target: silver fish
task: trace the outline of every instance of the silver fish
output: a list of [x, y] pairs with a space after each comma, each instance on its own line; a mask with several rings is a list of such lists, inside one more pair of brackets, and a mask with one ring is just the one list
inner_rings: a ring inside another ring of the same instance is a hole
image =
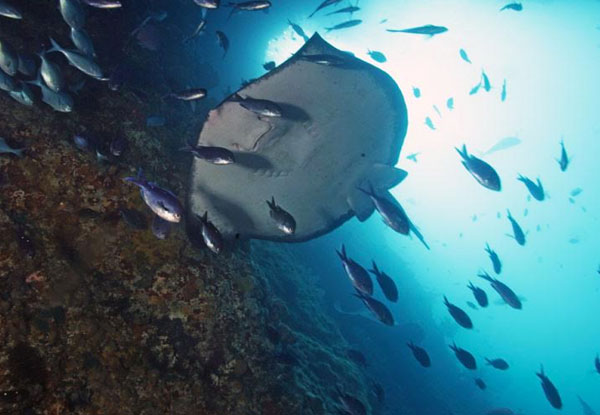
[[342, 1], [340, 0], [324, 0], [317, 8], [314, 12], [309, 15], [309, 19], [311, 17], [320, 10], [324, 8], [338, 3]]
[[466, 145], [462, 145], [462, 149], [456, 148], [456, 150], [462, 158], [462, 164], [481, 185], [493, 191], [501, 191], [501, 181], [499, 176], [493, 167], [484, 161], [468, 153], [467, 150]]
[[289, 24], [295, 32], [297, 34], [301, 37], [302, 37], [305, 42], [308, 42], [309, 38], [308, 37], [302, 28], [302, 27], [288, 19], [288, 22]]
[[155, 183], [149, 182], [145, 179], [141, 170], [140, 170], [137, 177], [127, 177], [122, 180], [133, 183], [139, 187], [144, 201], [149, 208], [157, 215], [163, 219], [170, 222], [177, 223], [181, 221], [183, 214], [183, 208], [175, 195], [168, 190], [162, 188]]
[[217, 30], [216, 33], [217, 39], [219, 44], [223, 49], [224, 50], [223, 57], [224, 58], [228, 51], [229, 47], [229, 40], [225, 34], [221, 31]]
[[406, 236], [410, 233], [410, 221], [404, 210], [398, 202], [390, 200], [391, 196], [388, 192], [389, 198], [384, 196], [380, 196], [376, 194], [372, 186], [370, 186], [369, 190], [359, 189], [361, 191], [371, 198], [377, 210], [381, 215], [385, 224], [395, 231]]
[[386, 29], [388, 32], [397, 33], [422, 34], [432, 36], [448, 31], [448, 28], [442, 26], [428, 25], [418, 27], [405, 29]]
[[201, 7], [209, 9], [217, 9], [219, 6], [219, 0], [194, 0], [194, 3]]
[[64, 78], [61, 71], [59, 66], [46, 58], [46, 52], [42, 51], [39, 55], [41, 61], [41, 65], [40, 70], [41, 76], [48, 88], [56, 92], [58, 92], [64, 88], [65, 83]]
[[216, 254], [218, 254], [223, 250], [224, 242], [221, 234], [218, 230], [208, 219], [208, 214], [206, 211], [203, 217], [199, 217], [201, 221], [202, 225], [202, 236], [205, 243], [210, 250]]
[[188, 144], [188, 145], [180, 149], [180, 151], [184, 151], [192, 153], [196, 158], [209, 162], [216, 165], [226, 165], [231, 164], [235, 162], [234, 154], [230, 151], [226, 149], [221, 147], [203, 146], [192, 146]]
[[22, 104], [26, 106], [32, 106], [34, 103], [34, 96], [33, 92], [30, 87], [26, 84], [21, 82], [15, 89], [9, 92], [9, 94], [13, 99]]
[[352, 15], [354, 13], [360, 10], [360, 7], [354, 6], [349, 6], [326, 14], [326, 16], [328, 16], [336, 14], [348, 13]]
[[85, 11], [81, 6], [78, 0], [59, 0], [59, 9], [62, 16], [65, 22], [71, 27], [80, 30], [84, 28], [85, 22]]
[[115, 0], [83, 0], [83, 2], [89, 6], [102, 9], [111, 9], [120, 8], [123, 6], [122, 5], [119, 1]]
[[4, 154], [8, 153], [13, 154], [19, 157], [23, 157], [23, 153], [24, 149], [23, 148], [19, 149], [15, 149], [11, 147], [6, 143], [5, 139], [0, 137], [0, 154]]
[[2, 0], [0, 0], [0, 16], [2, 16], [14, 19], [22, 19], [22, 15], [20, 11], [14, 7], [7, 3], [6, 3]]
[[172, 98], [185, 101], [192, 101], [204, 98], [207, 93], [206, 89], [200, 88], [193, 89], [189, 89], [181, 91], [168, 94], [162, 98]]
[[55, 110], [61, 112], [72, 112], [74, 103], [72, 97], [64, 91], [54, 91], [48, 87], [43, 83], [40, 75], [38, 74], [37, 80], [33, 81], [28, 81], [28, 83], [35, 85], [41, 88], [42, 96], [42, 101], [49, 105]]
[[14, 49], [9, 45], [6, 41], [0, 40], [0, 69], [4, 71], [7, 75], [13, 76], [17, 74], [18, 68], [18, 56]]
[[3, 91], [9, 92], [15, 90], [17, 87], [17, 85], [13, 78], [6, 74], [4, 71], [0, 70], [0, 90], [5, 90]]
[[84, 73], [90, 76], [98, 79], [103, 78], [103, 74], [101, 69], [97, 63], [93, 60], [87, 56], [75, 51], [66, 50], [59, 45], [54, 39], [50, 38], [51, 43], [53, 47], [47, 53], [55, 52], [59, 52], [63, 54], [67, 59], [71, 65], [75, 67]]
[[92, 40], [89, 36], [83, 29], [79, 29], [71, 28], [71, 38], [76, 48], [84, 54], [90, 57], [95, 57], [96, 55]]
[[233, 102], [237, 102], [244, 108], [260, 116], [269, 117], [282, 117], [282, 110], [279, 105], [274, 102], [267, 100], [248, 97], [244, 98], [237, 94], [232, 99]]
[[336, 251], [343, 265], [345, 272], [356, 290], [369, 296], [373, 294], [373, 284], [370, 276], [367, 270], [352, 259], [347, 256], [344, 245], [343, 244], [340, 251]]

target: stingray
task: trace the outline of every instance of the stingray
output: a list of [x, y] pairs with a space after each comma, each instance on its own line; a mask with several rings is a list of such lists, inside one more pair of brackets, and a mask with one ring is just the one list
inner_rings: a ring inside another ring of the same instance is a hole
[[[222, 147], [234, 152], [236, 163], [225, 166], [214, 165], [201, 160], [193, 160], [188, 198], [188, 206], [195, 221], [206, 212], [226, 239], [261, 239], [292, 242], [308, 240], [329, 232], [354, 216], [363, 222], [374, 212], [373, 202], [358, 189], [371, 185], [379, 191], [387, 190], [401, 182], [407, 176], [405, 171], [395, 168], [407, 128], [407, 112], [403, 95], [391, 77], [381, 70], [331, 46], [316, 33], [302, 48], [283, 64], [245, 86], [208, 113], [196, 145]], [[281, 107], [282, 117], [261, 117], [241, 106], [235, 95], [269, 101]], [[272, 199], [295, 218], [297, 224], [295, 234], [283, 234], [271, 219], [267, 202]]]

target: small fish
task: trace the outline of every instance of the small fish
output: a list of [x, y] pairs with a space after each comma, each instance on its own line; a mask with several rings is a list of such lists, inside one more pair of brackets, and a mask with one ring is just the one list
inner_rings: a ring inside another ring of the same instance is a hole
[[583, 189], [579, 187], [575, 188], [570, 192], [570, 196], [575, 197], [582, 193]]
[[598, 413], [592, 409], [593, 408], [578, 395], [577, 396], [577, 397], [582, 407], [583, 415], [598, 415]]
[[466, 62], [470, 64], [472, 63], [468, 56], [466, 51], [465, 50], [461, 48], [459, 51], [460, 57]]
[[488, 254], [493, 266], [494, 271], [496, 274], [500, 274], [502, 269], [502, 264], [497, 254], [494, 250], [490, 248], [489, 244], [486, 243], [486, 247], [485, 250]]
[[540, 378], [542, 388], [547, 399], [553, 408], [558, 409], [562, 409], [562, 401], [559, 393], [556, 387], [551, 381], [544, 373], [543, 366], [541, 366], [540, 372], [535, 374]]
[[511, 223], [512, 229], [513, 231], [513, 235], [508, 235], [514, 238], [517, 242], [521, 246], [525, 245], [526, 241], [525, 235], [517, 221], [513, 218], [509, 210], [507, 210], [508, 218]]
[[363, 20], [359, 19], [353, 19], [355, 20], [350, 20], [336, 25], [325, 29], [327, 33], [332, 31], [337, 30], [354, 27], [361, 24]]
[[220, 0], [194, 0], [194, 3], [199, 6], [208, 9], [216, 9], [218, 8], [220, 4]]
[[420, 153], [412, 153], [405, 158], [412, 161], [415, 163], [417, 163], [418, 162], [417, 157]]
[[27, 81], [27, 83], [40, 87], [42, 94], [42, 101], [46, 103], [56, 111], [61, 112], [72, 112], [74, 104], [73, 99], [69, 94], [63, 91], [56, 92], [49, 88], [42, 82], [41, 75], [38, 73], [37, 79], [33, 81]]
[[71, 39], [73, 43], [79, 51], [88, 56], [92, 58], [96, 56], [95, 49], [92, 41], [88, 34], [82, 29], [77, 29], [71, 28]]
[[389, 32], [398, 33], [405, 33], [416, 34], [429, 35], [431, 38], [435, 35], [443, 33], [449, 30], [445, 27], [442, 26], [428, 25], [423, 26], [405, 29], [385, 29]]
[[429, 356], [425, 349], [415, 345], [411, 342], [410, 342], [406, 344], [411, 350], [415, 359], [422, 365], [420, 366], [426, 367], [426, 368], [431, 366], [431, 361]]
[[481, 79], [480, 82], [476, 85], [469, 91], [469, 95], [473, 95], [477, 93], [479, 90], [482, 84]]
[[539, 178], [536, 179], [537, 183], [532, 181], [532, 180], [519, 174], [518, 180], [525, 184], [529, 192], [533, 198], [539, 201], [543, 201], [545, 197], [545, 193], [541, 182]]
[[86, 137], [82, 135], [76, 135], [73, 137], [73, 141], [76, 147], [82, 151], [86, 151], [90, 150], [91, 146], [90, 140]]
[[253, 0], [236, 3], [230, 2], [229, 5], [232, 9], [228, 17], [228, 19], [235, 13], [239, 11], [252, 11], [265, 10], [271, 7], [271, 2], [267, 0]]
[[566, 171], [568, 166], [570, 162], [567, 152], [564, 145], [564, 142], [561, 138], [561, 158], [556, 160], [559, 164], [561, 171]]
[[133, 229], [138, 230], [143, 230], [147, 229], [148, 225], [147, 219], [145, 215], [137, 210], [125, 208], [119, 209], [119, 214], [126, 224]]
[[504, 79], [503, 82], [501, 93], [501, 100], [503, 103], [506, 99], [507, 95], [506, 83], [506, 79]]
[[476, 300], [479, 306], [483, 308], [487, 307], [489, 303], [488, 300], [487, 295], [484, 290], [480, 288], [475, 286], [469, 281], [469, 283], [468, 287], [473, 293], [474, 297]]
[[453, 97], [451, 97], [446, 101], [446, 105], [449, 110], [453, 110], [454, 108], [454, 101]]
[[288, 22], [290, 26], [291, 26], [295, 33], [299, 35], [305, 42], [308, 42], [309, 38], [304, 31], [301, 26], [295, 23], [288, 19]]
[[61, 71], [59, 66], [46, 58], [46, 52], [42, 51], [39, 55], [41, 62], [40, 70], [41, 76], [48, 88], [55, 92], [61, 91], [64, 87], [65, 83], [64, 78]]
[[11, 5], [7, 3], [2, 0], [0, 0], [0, 16], [3, 16], [8, 18], [17, 19], [22, 19], [22, 15], [20, 11]]
[[7, 75], [12, 76], [16, 76], [18, 69], [18, 54], [9, 43], [3, 40], [0, 40], [0, 70], [4, 71]]
[[522, 305], [521, 301], [517, 295], [506, 285], [498, 280], [493, 278], [485, 271], [477, 276], [484, 279], [491, 283], [492, 288], [494, 288], [506, 303], [513, 308], [517, 309], [521, 309]]
[[26, 83], [20, 82], [13, 90], [9, 91], [9, 95], [15, 100], [20, 103], [26, 106], [32, 106], [34, 103], [35, 97], [30, 87]]
[[600, 374], [600, 356], [597, 354], [595, 358], [594, 363], [595, 369], [598, 374]]
[[373, 268], [369, 271], [375, 275], [378, 283], [381, 289], [388, 301], [393, 302], [397, 302], [398, 298], [398, 290], [395, 283], [393, 279], [386, 274], [386, 273], [379, 270], [375, 262], [376, 261], [372, 261]]
[[282, 116], [282, 110], [280, 106], [274, 102], [269, 100], [252, 98], [247, 96], [243, 97], [236, 93], [231, 99], [232, 102], [236, 102], [245, 109], [263, 117], [277, 118]]
[[28, 257], [32, 258], [35, 256], [36, 250], [35, 244], [29, 235], [29, 233], [25, 225], [21, 224], [17, 224], [15, 228], [15, 232], [17, 239], [18, 244], [20, 248]]
[[471, 308], [475, 310], [477, 310], [480, 308], [477, 305], [470, 301], [467, 301], [466, 304]]
[[488, 155], [495, 152], [508, 149], [517, 145], [523, 142], [517, 137], [504, 137], [497, 142], [490, 148], [481, 155]]
[[205, 28], [207, 23], [205, 19], [201, 19], [199, 23], [193, 33], [187, 38], [183, 41], [184, 44], [189, 42], [196, 37], [203, 33], [204, 29]]
[[456, 150], [462, 158], [462, 164], [481, 185], [493, 191], [501, 191], [501, 180], [494, 168], [484, 161], [472, 155], [469, 155], [467, 151], [466, 145], [463, 145], [462, 150], [457, 148]]
[[326, 16], [337, 14], [349, 13], [351, 15], [356, 12], [360, 10], [360, 7], [354, 6], [349, 6], [326, 14]]
[[203, 217], [198, 217], [201, 221], [202, 227], [202, 231], [201, 231], [204, 242], [206, 245], [213, 253], [218, 254], [222, 251], [224, 244], [223, 238], [221, 234], [217, 228], [208, 219], [208, 214], [206, 211]]
[[438, 115], [441, 119], [442, 116], [441, 112], [437, 106], [438, 105], [433, 104], [433, 106], [432, 106], [434, 110]]
[[523, 215], [525, 218], [528, 214], [528, 210], [529, 209], [525, 208], [523, 214]]
[[319, 11], [324, 8], [329, 6], [334, 5], [341, 2], [343, 0], [324, 0], [317, 8], [314, 12], [309, 15], [309, 19], [311, 17]]
[[270, 210], [270, 216], [276, 224], [277, 228], [287, 235], [294, 235], [296, 227], [296, 222], [293, 216], [288, 212], [276, 204], [274, 197], [272, 197], [271, 201], [266, 201], [267, 204]]
[[127, 177], [122, 180], [132, 183], [140, 187], [142, 197], [147, 206], [158, 216], [167, 221], [176, 223], [180, 222], [183, 215], [183, 208], [175, 195], [168, 190], [162, 188], [155, 183], [146, 181], [141, 168], [138, 173], [137, 177]]
[[158, 115], [151, 115], [153, 116], [148, 116], [146, 120], [146, 126], [149, 127], [161, 127], [165, 125], [166, 121], [165, 117]]
[[491, 89], [491, 85], [489, 79], [487, 75], [484, 71], [482, 71], [482, 75], [483, 87], [486, 92], [489, 92]]
[[473, 370], [477, 369], [476, 361], [473, 355], [465, 349], [457, 347], [454, 342], [453, 345], [449, 345], [450, 349], [454, 351], [457, 358], [462, 365], [468, 369]]
[[179, 150], [189, 152], [193, 154], [195, 158], [206, 161], [213, 164], [218, 165], [227, 165], [231, 164], [235, 162], [235, 158], [233, 153], [229, 150], [221, 147], [207, 146], [193, 146], [189, 144]]
[[15, 149], [11, 147], [6, 143], [5, 139], [0, 137], [0, 154], [12, 154], [22, 159], [23, 155], [24, 148], [16, 149]]
[[115, 0], [82, 0], [83, 2], [89, 6], [102, 9], [111, 9], [120, 8], [123, 6], [122, 5], [119, 1]]
[[125, 138], [121, 135], [120, 135], [116, 137], [111, 141], [109, 148], [111, 154], [116, 157], [120, 157], [126, 149], [127, 147], [127, 142]]
[[172, 223], [163, 219], [157, 215], [155, 215], [151, 227], [152, 233], [159, 239], [164, 240], [169, 236], [171, 229]]
[[352, 415], [367, 415], [367, 411], [364, 405], [361, 401], [354, 397], [348, 394], [342, 393], [338, 386], [337, 388], [338, 395], [338, 399], [342, 406], [345, 413]]
[[485, 390], [486, 389], [486, 385], [484, 381], [480, 378], [476, 378], [475, 380], [474, 378], [475, 383], [481, 390]]
[[[25, 389], [17, 389], [11, 390], [0, 391], [0, 402], [8, 404], [14, 404], [22, 401], [28, 398], [29, 392]], [[2, 6], [0, 2], [0, 10]]]
[[416, 98], [420, 98], [421, 94], [420, 88], [416, 87], [412, 86], [413, 94], [415, 97]]
[[56, 52], [60, 52], [66, 57], [70, 64], [89, 76], [99, 79], [103, 78], [103, 74], [101, 69], [96, 62], [89, 57], [78, 52], [63, 49], [54, 39], [50, 38], [51, 43], [53, 47], [46, 53]]
[[428, 115], [425, 119], [425, 125], [426, 125], [432, 130], [436, 130], [436, 129], [430, 117]]
[[521, 3], [515, 2], [513, 2], [502, 7], [500, 10], [501, 11], [507, 10], [522, 11], [523, 7]]
[[85, 12], [81, 6], [78, 0], [59, 0], [59, 9], [62, 16], [65, 22], [71, 27], [80, 30], [84, 28], [85, 22]]
[[503, 359], [499, 358], [493, 359], [484, 358], [488, 364], [496, 369], [501, 370], [507, 370], [509, 367], [508, 363]]
[[394, 326], [394, 321], [393, 316], [388, 308], [381, 302], [358, 290], [355, 296], [362, 300], [365, 305], [377, 318], [381, 322], [386, 325], [390, 326]]
[[300, 55], [299, 59], [318, 64], [328, 66], [343, 67], [348, 65], [348, 61], [340, 56], [325, 54], [312, 54], [308, 55]]
[[28, 77], [35, 77], [37, 70], [37, 66], [33, 56], [27, 53], [20, 52], [18, 55], [18, 69], [17, 67], [18, 72]]
[[273, 70], [276, 66], [275, 62], [274, 61], [270, 61], [263, 64], [263, 68], [268, 71], [269, 71]]
[[473, 329], [473, 324], [470, 318], [464, 310], [453, 304], [449, 302], [446, 296], [444, 296], [444, 303], [447, 307], [450, 314], [453, 318], [461, 327], [469, 329]]
[[203, 88], [195, 88], [193, 89], [188, 89], [176, 92], [173, 92], [166, 95], [162, 98], [172, 98], [184, 101], [192, 101], [205, 98], [207, 94], [207, 90]]
[[351, 349], [346, 350], [346, 354], [352, 361], [356, 363], [360, 366], [365, 367], [367, 366], [367, 362], [366, 358], [363, 353], [357, 350]]
[[410, 231], [410, 221], [404, 210], [398, 202], [390, 200], [389, 198], [380, 196], [376, 194], [371, 184], [368, 191], [360, 188], [358, 189], [371, 198], [376, 208], [383, 218], [385, 224], [395, 231], [404, 235], [408, 235]]
[[339, 257], [342, 262], [345, 272], [355, 288], [360, 292], [369, 295], [369, 296], [373, 294], [373, 283], [366, 269], [352, 259], [347, 256], [344, 245], [342, 245], [341, 252], [336, 250]]
[[368, 50], [368, 55], [375, 61], [380, 63], [384, 63], [388, 60], [387, 59], [383, 53], [378, 51], [374, 51]]
[[220, 47], [224, 50], [223, 57], [223, 59], [226, 55], [228, 51], [229, 47], [229, 40], [225, 34], [224, 32], [217, 30], [216, 32], [217, 40], [219, 44]]

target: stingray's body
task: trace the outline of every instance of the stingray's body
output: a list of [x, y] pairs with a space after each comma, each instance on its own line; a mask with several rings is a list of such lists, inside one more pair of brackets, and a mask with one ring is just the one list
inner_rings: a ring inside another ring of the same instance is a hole
[[[194, 214], [208, 212], [211, 220], [226, 238], [253, 238], [284, 241], [304, 241], [328, 232], [355, 215], [361, 220], [367, 219], [374, 210], [373, 202], [357, 188], [372, 185], [376, 189], [389, 189], [401, 181], [407, 173], [393, 167], [397, 162], [407, 127], [407, 113], [403, 96], [394, 81], [383, 71], [334, 48], [315, 34], [292, 58], [237, 92], [240, 96], [266, 100], [276, 103], [282, 110], [282, 117], [259, 117], [233, 100], [227, 99], [209, 113], [198, 140], [197, 145], [223, 147], [234, 152], [236, 163], [226, 166], [218, 166], [194, 159], [189, 196], [189, 207]], [[297, 225], [294, 235], [286, 235], [279, 230], [270, 217], [267, 203], [272, 197], [295, 218]], [[334, 56], [348, 61], [348, 65], [328, 66], [302, 58], [308, 55]]]

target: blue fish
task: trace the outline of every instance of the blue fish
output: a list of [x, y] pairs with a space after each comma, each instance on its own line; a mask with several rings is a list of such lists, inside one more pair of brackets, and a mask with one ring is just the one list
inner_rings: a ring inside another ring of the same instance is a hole
[[183, 215], [183, 208], [175, 195], [171, 192], [158, 186], [157, 184], [146, 180], [141, 169], [140, 169], [137, 177], [127, 177], [122, 180], [130, 182], [140, 187], [143, 200], [154, 213], [163, 219], [170, 222], [176, 223], [180, 222]]
[[425, 124], [432, 130], [434, 130], [436, 129], [430, 117], [428, 115], [425, 120]]
[[459, 53], [461, 58], [466, 62], [471, 64], [472, 63], [469, 58], [465, 50], [464, 49], [460, 49]]
[[454, 101], [453, 97], [449, 97], [446, 103], [447, 107], [449, 110], [453, 110], [454, 108]]
[[413, 87], [412, 90], [413, 88], [413, 93], [415, 97], [415, 98], [419, 98], [421, 96], [421, 92], [419, 88], [417, 87]]
[[166, 124], [166, 120], [163, 116], [153, 115], [155, 116], [151, 116], [147, 117], [146, 122], [146, 126], [149, 127], [161, 127], [165, 125]]

